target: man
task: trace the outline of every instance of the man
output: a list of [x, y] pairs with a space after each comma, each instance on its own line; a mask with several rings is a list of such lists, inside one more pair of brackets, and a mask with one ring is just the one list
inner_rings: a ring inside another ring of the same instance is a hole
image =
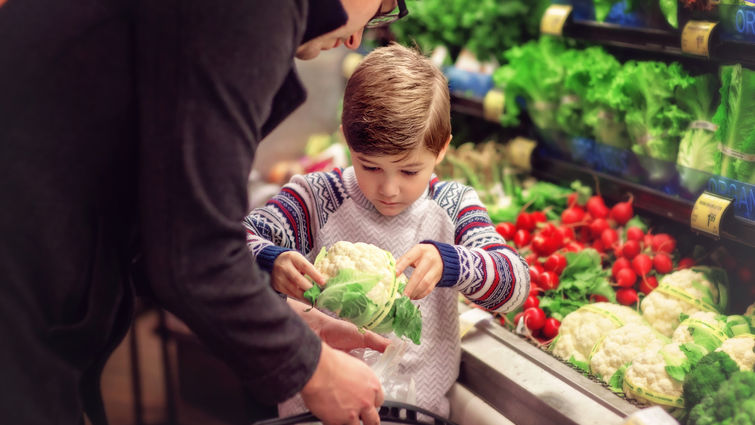
[[301, 391], [309, 408], [327, 424], [379, 423], [375, 408], [383, 402], [379, 382], [368, 367], [323, 343], [313, 330], [326, 339], [335, 332], [337, 342], [349, 335], [355, 345], [385, 348], [384, 339], [359, 337], [355, 330], [312, 318], [311, 330], [271, 289], [248, 255], [241, 221], [247, 211], [246, 182], [259, 141], [304, 101], [305, 94], [294, 69], [294, 55], [306, 60], [331, 47], [358, 47], [364, 27], [372, 17], [379, 23], [399, 17], [385, 15], [397, 6], [395, 0], [289, 0], [267, 1], [211, 0], [80, 0], [76, 1], [8, 0], [0, 4], [0, 192], [0, 276], [0, 365], [0, 409], [4, 422], [16, 424], [80, 424], [83, 409], [95, 425], [107, 423], [98, 390], [102, 367], [131, 324], [134, 291], [144, 291], [180, 318], [235, 371], [257, 400], [273, 403]]

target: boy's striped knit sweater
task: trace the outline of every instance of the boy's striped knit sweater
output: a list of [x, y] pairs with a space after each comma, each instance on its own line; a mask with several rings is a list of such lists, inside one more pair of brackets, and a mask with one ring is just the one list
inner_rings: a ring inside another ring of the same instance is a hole
[[298, 250], [312, 262], [320, 249], [341, 240], [370, 243], [390, 251], [397, 259], [418, 242], [432, 243], [439, 251], [444, 264], [443, 276], [436, 289], [428, 296], [415, 302], [422, 313], [423, 327], [420, 345], [411, 344], [400, 365], [401, 373], [413, 376], [416, 382], [417, 405], [443, 415], [448, 415], [448, 403], [444, 396], [458, 376], [460, 354], [457, 291], [488, 311], [508, 312], [522, 304], [529, 292], [529, 276], [527, 264], [498, 234], [474, 190], [457, 182], [441, 181], [433, 177], [425, 194], [399, 215], [388, 217], [379, 213], [359, 190], [353, 168], [344, 169], [296, 176], [263, 207], [253, 210], [245, 220], [249, 249], [262, 268], [269, 271], [278, 255], [285, 250]]

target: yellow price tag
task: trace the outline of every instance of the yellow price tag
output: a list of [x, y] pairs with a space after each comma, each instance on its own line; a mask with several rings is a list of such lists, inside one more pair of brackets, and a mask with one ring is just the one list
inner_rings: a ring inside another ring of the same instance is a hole
[[563, 28], [567, 20], [571, 13], [572, 9], [572, 5], [552, 4], [546, 10], [541, 20], [540, 31], [543, 34], [547, 34], [561, 36], [563, 32]]
[[694, 55], [710, 57], [709, 44], [711, 35], [718, 22], [689, 20], [682, 30], [681, 39], [681, 48], [683, 52]]
[[532, 153], [537, 144], [534, 140], [523, 137], [516, 137], [508, 142], [506, 146], [506, 156], [509, 163], [513, 166], [521, 169], [527, 171], [531, 169], [531, 161]]
[[732, 199], [727, 198], [707, 192], [703, 192], [698, 198], [693, 207], [690, 220], [692, 229], [704, 232], [712, 235], [716, 237], [720, 237], [720, 224], [721, 220], [728, 208], [732, 204]]
[[490, 89], [483, 98], [483, 115], [486, 120], [495, 122], [499, 122], [500, 118], [504, 111], [505, 101], [505, 95], [502, 91], [495, 89]]

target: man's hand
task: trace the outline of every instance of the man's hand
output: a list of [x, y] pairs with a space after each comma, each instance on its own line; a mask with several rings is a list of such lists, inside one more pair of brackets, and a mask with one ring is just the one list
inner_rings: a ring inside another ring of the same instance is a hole
[[306, 276], [310, 277], [321, 286], [325, 284], [325, 277], [317, 271], [311, 263], [300, 253], [296, 251], [287, 251], [280, 254], [275, 260], [271, 274], [272, 285], [277, 291], [298, 299], [303, 299], [303, 292], [312, 287], [312, 283]]
[[405, 288], [404, 294], [413, 299], [419, 299], [428, 295], [435, 287], [441, 279], [443, 271], [443, 263], [439, 252], [435, 246], [431, 244], [418, 244], [413, 247], [405, 254], [399, 258], [396, 264], [397, 277], [409, 266], [413, 266], [414, 270]]
[[334, 349], [323, 343], [319, 363], [312, 377], [302, 389], [300, 393], [308, 409], [326, 425], [360, 425], [360, 418], [365, 425], [376, 425], [380, 423], [377, 408], [382, 405], [384, 397], [380, 382], [369, 366], [357, 359], [343, 352]]
[[375, 333], [370, 331], [360, 332], [356, 326], [348, 322], [331, 317], [324, 313], [316, 309], [312, 309], [307, 304], [288, 298], [288, 303], [320, 338], [331, 347], [339, 350], [348, 351], [358, 348], [366, 347], [383, 353], [390, 343], [390, 340]]

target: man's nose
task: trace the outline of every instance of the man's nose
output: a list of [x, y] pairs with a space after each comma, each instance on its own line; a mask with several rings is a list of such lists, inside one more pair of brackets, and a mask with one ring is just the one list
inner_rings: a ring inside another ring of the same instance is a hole
[[348, 48], [354, 50], [356, 50], [360, 46], [364, 29], [360, 29], [349, 37], [345, 41], [344, 45]]

